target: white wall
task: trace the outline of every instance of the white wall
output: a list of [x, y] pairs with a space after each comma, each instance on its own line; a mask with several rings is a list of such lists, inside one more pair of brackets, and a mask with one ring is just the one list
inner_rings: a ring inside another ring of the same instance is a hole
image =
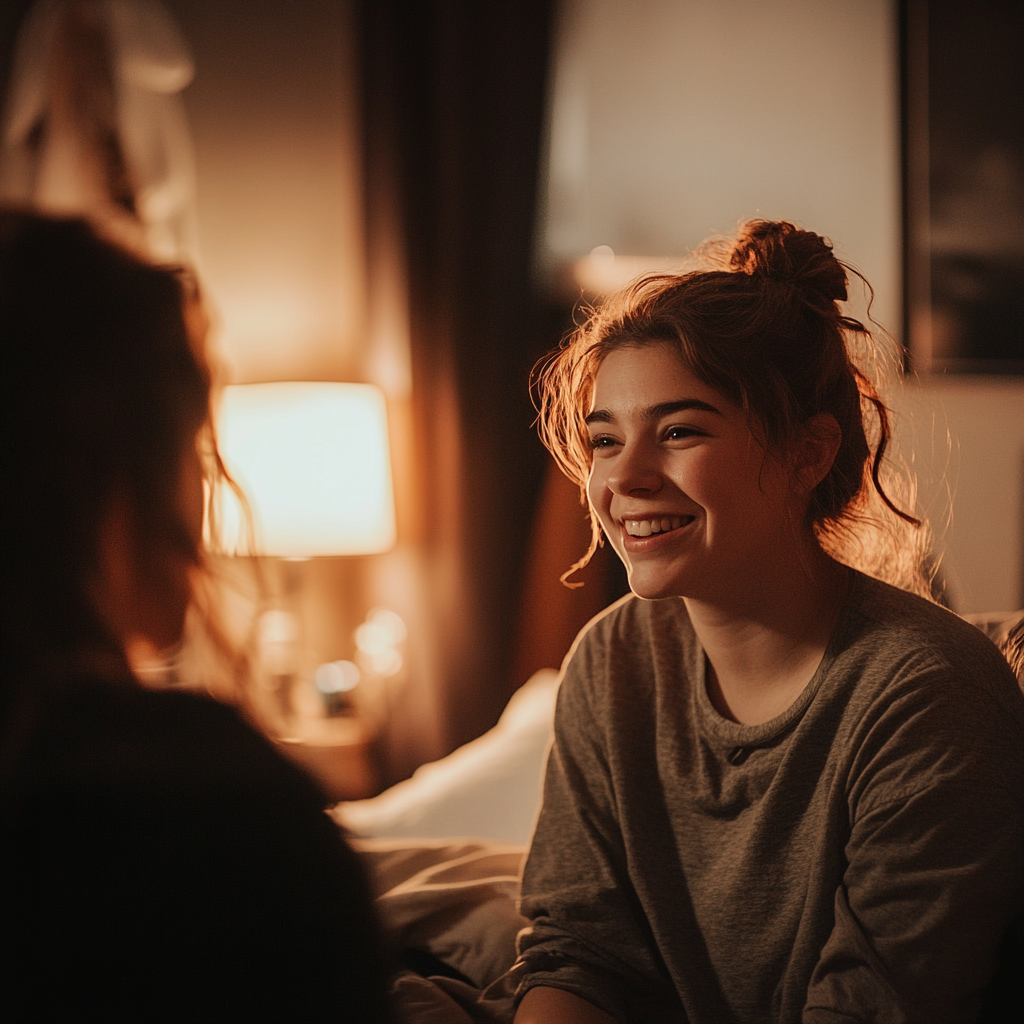
[[1012, 378], [932, 377], [909, 383], [898, 403], [900, 437], [914, 454], [922, 506], [928, 514], [943, 559], [941, 565], [952, 607], [963, 613], [1008, 610], [1024, 607], [1024, 381]]
[[[860, 268], [877, 291], [873, 314], [888, 330], [898, 330], [901, 288], [899, 111], [896, 13], [891, 0], [564, 0], [551, 109], [546, 216], [542, 219], [540, 270], [548, 273], [604, 244], [621, 254], [680, 257], [710, 234], [731, 232], [740, 220], [755, 216], [788, 219], [831, 238], [840, 256]], [[1024, 605], [1024, 381], [949, 377], [909, 384], [901, 401], [904, 448], [915, 450], [923, 497], [937, 535], [952, 599], [959, 611], [987, 611]]]
[[547, 219], [543, 230], [542, 259], [549, 266], [585, 255], [596, 245], [609, 245], [620, 254], [682, 255], [711, 234], [732, 232], [740, 220], [756, 216], [789, 219], [832, 238], [840, 255], [858, 265], [877, 290], [876, 317], [892, 328], [899, 312], [899, 163], [895, 17], [890, 0], [567, 0], [563, 8], [552, 107]]

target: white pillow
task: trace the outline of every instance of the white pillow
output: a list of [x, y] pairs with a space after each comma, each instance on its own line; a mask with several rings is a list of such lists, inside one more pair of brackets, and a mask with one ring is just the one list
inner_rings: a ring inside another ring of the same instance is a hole
[[543, 669], [534, 674], [511, 698], [496, 727], [438, 761], [421, 766], [411, 777], [371, 799], [339, 803], [332, 811], [336, 820], [356, 836], [392, 838], [480, 837], [506, 843], [528, 844], [539, 808], [543, 773], [552, 734], [555, 701], [560, 677], [554, 669]]

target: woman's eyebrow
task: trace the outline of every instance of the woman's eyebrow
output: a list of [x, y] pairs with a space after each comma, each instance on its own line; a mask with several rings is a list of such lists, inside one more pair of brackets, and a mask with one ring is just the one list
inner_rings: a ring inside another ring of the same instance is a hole
[[697, 399], [684, 399], [675, 401], [664, 402], [650, 407], [644, 411], [645, 418], [658, 419], [679, 412], [696, 410], [707, 412], [717, 415], [723, 415], [719, 409], [708, 403]]
[[[645, 419], [656, 420], [675, 413], [687, 411], [703, 411], [718, 415], [723, 415], [721, 411], [709, 403], [696, 399], [681, 399], [656, 404], [645, 409], [642, 414]], [[612, 423], [615, 418], [609, 410], [599, 409], [590, 413], [585, 419], [585, 423], [589, 425], [599, 423]]]

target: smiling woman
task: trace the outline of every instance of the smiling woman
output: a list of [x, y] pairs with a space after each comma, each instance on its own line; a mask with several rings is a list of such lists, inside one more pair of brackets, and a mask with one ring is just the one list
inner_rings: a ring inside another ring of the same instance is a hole
[[888, 410], [850, 354], [854, 341], [871, 346], [867, 329], [841, 313], [847, 274], [824, 239], [785, 223], [751, 222], [728, 252], [709, 252], [705, 270], [645, 278], [593, 315], [550, 361], [542, 378], [541, 428], [552, 453], [587, 494], [596, 535], [608, 539], [627, 568], [632, 592], [584, 629], [566, 662], [542, 809], [523, 881], [522, 911], [533, 923], [520, 937], [518, 1024], [556, 1020], [819, 1021], [846, 1020], [973, 1021], [995, 1002], [1020, 924], [1024, 703], [1005, 662], [980, 632], [928, 601], [921, 557], [927, 531], [900, 503], [886, 464]]
[[[913, 483], [886, 458], [891, 440], [888, 411], [870, 377], [884, 375], [885, 351], [861, 323], [841, 314], [836, 303], [848, 298], [846, 271], [824, 239], [786, 224], [751, 222], [735, 246], [707, 243], [702, 252], [706, 269], [683, 275], [649, 275], [599, 307], [566, 345], [549, 359], [539, 379], [541, 436], [567, 475], [582, 485], [591, 472], [591, 425], [607, 412], [592, 405], [599, 368], [614, 349], [666, 343], [704, 386], [746, 413], [755, 443], [769, 455], [796, 454], [798, 435], [839, 432], [839, 443], [827, 471], [811, 490], [807, 511], [819, 542], [843, 561], [926, 597], [931, 589], [924, 570], [929, 541], [928, 529], [900, 506], [912, 503]], [[586, 563], [602, 536], [594, 516], [594, 543], [578, 566]], [[852, 357], [860, 349], [861, 367]]]

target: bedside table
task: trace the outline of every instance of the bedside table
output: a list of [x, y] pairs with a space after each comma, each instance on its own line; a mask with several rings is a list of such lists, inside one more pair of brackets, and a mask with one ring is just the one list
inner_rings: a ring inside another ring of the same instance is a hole
[[283, 754], [308, 772], [318, 781], [332, 801], [364, 799], [377, 793], [377, 774], [373, 764], [371, 748], [372, 734], [363, 721], [356, 717], [339, 716], [331, 718], [304, 719], [292, 725], [288, 735], [278, 738], [276, 744]]

